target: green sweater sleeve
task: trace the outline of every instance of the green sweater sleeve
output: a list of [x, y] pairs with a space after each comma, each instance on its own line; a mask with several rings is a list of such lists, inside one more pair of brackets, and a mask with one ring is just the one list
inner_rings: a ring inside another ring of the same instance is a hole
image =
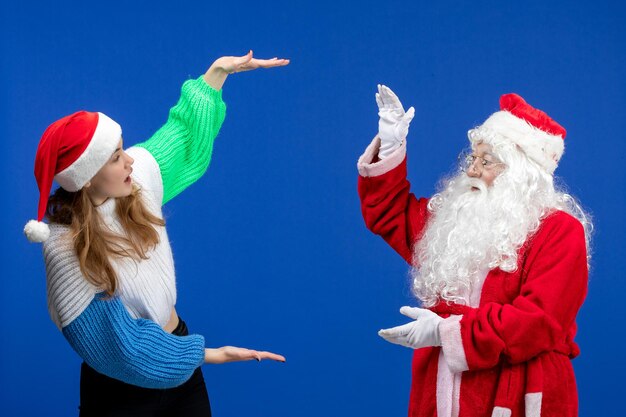
[[222, 99], [222, 92], [212, 88], [204, 81], [202, 76], [185, 82], [182, 87], [181, 96], [177, 104], [170, 109], [168, 120], [152, 137], [145, 142], [136, 145], [149, 151], [158, 163], [160, 169], [163, 186], [163, 205], [176, 196], [201, 177], [206, 171], [209, 165], [212, 153], [213, 143], [225, 118], [226, 106]]

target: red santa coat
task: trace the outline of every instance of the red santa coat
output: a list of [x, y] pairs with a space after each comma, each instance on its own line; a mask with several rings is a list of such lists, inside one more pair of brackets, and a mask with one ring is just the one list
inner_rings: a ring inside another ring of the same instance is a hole
[[[576, 416], [578, 412], [577, 390], [571, 360], [579, 354], [579, 348], [573, 340], [576, 332], [575, 317], [586, 295], [588, 275], [584, 229], [579, 221], [565, 212], [555, 211], [543, 220], [538, 231], [520, 248], [518, 269], [511, 273], [496, 269], [489, 271], [483, 283], [478, 305], [473, 307], [442, 303], [431, 309], [446, 319], [439, 325], [442, 346], [414, 350], [409, 416], [512, 417]], [[429, 217], [426, 198], [417, 198], [411, 193], [407, 173], [405, 144], [382, 162], [377, 160], [380, 139], [376, 138], [359, 160], [358, 189], [365, 223], [370, 230], [379, 235], [410, 264], [414, 245], [421, 235]]]

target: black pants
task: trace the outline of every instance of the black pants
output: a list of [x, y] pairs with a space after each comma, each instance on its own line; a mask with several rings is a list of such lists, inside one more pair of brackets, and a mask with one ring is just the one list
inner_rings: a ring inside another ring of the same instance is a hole
[[[169, 389], [154, 389], [144, 388], [122, 382], [99, 373], [83, 362], [81, 366], [80, 391], [80, 417], [119, 417], [126, 416], [149, 417], [211, 417], [211, 412], [209, 400], [201, 368], [197, 368], [189, 380], [177, 387]], [[172, 333], [179, 336], [188, 335], [188, 329], [183, 320], [179, 318], [179, 324]]]

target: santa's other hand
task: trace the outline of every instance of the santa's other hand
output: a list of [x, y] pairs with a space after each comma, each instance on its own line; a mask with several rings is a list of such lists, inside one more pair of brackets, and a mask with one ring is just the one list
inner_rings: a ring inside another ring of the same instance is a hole
[[438, 329], [438, 325], [443, 319], [436, 314], [429, 310], [425, 309], [405, 306], [399, 310], [403, 314], [415, 320], [403, 325], [387, 329], [383, 329], [378, 332], [379, 336], [392, 343], [415, 349], [433, 346], [441, 346], [441, 343]]

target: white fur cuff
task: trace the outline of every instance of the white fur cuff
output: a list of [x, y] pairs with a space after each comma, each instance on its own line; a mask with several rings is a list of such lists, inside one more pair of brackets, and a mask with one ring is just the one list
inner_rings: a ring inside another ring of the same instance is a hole
[[364, 177], [371, 177], [383, 175], [400, 165], [406, 156], [406, 140], [401, 145], [401, 146], [384, 159], [374, 163], [371, 163], [378, 154], [380, 147], [380, 138], [376, 135], [363, 154], [358, 158], [357, 166], [359, 174]]
[[469, 369], [462, 342], [461, 333], [460, 322], [463, 316], [461, 315], [453, 315], [448, 318], [443, 320], [439, 325], [439, 331], [441, 339], [444, 356], [450, 370], [455, 373], [465, 371]]

